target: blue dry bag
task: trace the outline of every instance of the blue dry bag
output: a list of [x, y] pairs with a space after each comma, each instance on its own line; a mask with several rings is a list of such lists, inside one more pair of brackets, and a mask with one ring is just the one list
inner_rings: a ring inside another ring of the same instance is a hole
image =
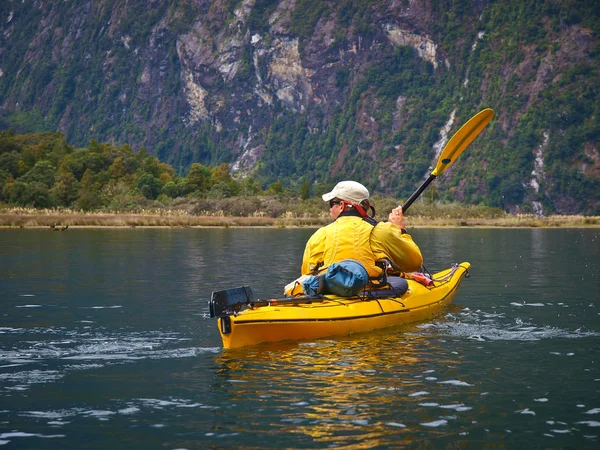
[[368, 273], [362, 264], [355, 260], [347, 259], [330, 265], [325, 273], [317, 276], [308, 277], [303, 283], [303, 292], [308, 295], [325, 294], [332, 294], [344, 297], [349, 297], [357, 295], [365, 289], [369, 280]]

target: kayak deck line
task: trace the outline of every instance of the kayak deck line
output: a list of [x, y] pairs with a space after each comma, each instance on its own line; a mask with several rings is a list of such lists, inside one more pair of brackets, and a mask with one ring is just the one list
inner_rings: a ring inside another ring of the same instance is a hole
[[386, 315], [411, 312], [406, 308], [405, 310], [396, 311], [392, 312], [383, 312], [376, 314], [360, 316], [345, 317], [327, 318], [304, 319], [270, 320], [246, 320], [236, 321], [237, 325], [253, 324], [262, 323], [299, 323], [322, 322], [331, 322], [351, 320], [366, 319]]

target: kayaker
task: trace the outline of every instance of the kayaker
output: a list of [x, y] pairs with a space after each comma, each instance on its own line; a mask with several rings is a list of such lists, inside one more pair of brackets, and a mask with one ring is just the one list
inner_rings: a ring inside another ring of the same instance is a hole
[[367, 211], [375, 211], [369, 201], [369, 192], [366, 187], [356, 181], [341, 181], [329, 192], [322, 196], [323, 200], [329, 203], [332, 223], [316, 231], [306, 244], [301, 271], [304, 276], [324, 271], [331, 264], [347, 259], [353, 259], [362, 263], [366, 269], [370, 278], [376, 279], [382, 275], [383, 269], [377, 262], [387, 259], [405, 272], [411, 272], [419, 270], [423, 263], [421, 251], [406, 230], [401, 206], [394, 208], [389, 215], [387, 222], [378, 222], [368, 216]]

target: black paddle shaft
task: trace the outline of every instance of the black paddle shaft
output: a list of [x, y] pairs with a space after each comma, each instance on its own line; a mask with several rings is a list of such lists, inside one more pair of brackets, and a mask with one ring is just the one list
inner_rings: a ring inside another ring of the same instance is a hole
[[402, 206], [402, 212], [404, 213], [410, 206], [420, 195], [427, 187], [436, 177], [436, 175], [430, 174], [429, 176], [422, 184], [409, 198]]

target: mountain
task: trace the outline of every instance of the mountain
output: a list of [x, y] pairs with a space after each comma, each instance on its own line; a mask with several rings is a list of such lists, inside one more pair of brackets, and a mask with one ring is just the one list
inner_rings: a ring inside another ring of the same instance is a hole
[[429, 172], [438, 154], [454, 131], [478, 111], [489, 106], [497, 112], [493, 122], [436, 184], [441, 199], [501, 207], [512, 212], [600, 214], [599, 90], [600, 86], [600, 3], [595, 0], [184, 0], [83, 0], [79, 1], [5, 0], [0, 4], [0, 129], [13, 128], [16, 132], [61, 131], [72, 145], [85, 146], [92, 140], [141, 148], [185, 174], [193, 162], [216, 166], [226, 161], [237, 178], [250, 174], [265, 185], [278, 180], [293, 187], [307, 182], [320, 187], [348, 177], [363, 182], [373, 191], [406, 198]]

